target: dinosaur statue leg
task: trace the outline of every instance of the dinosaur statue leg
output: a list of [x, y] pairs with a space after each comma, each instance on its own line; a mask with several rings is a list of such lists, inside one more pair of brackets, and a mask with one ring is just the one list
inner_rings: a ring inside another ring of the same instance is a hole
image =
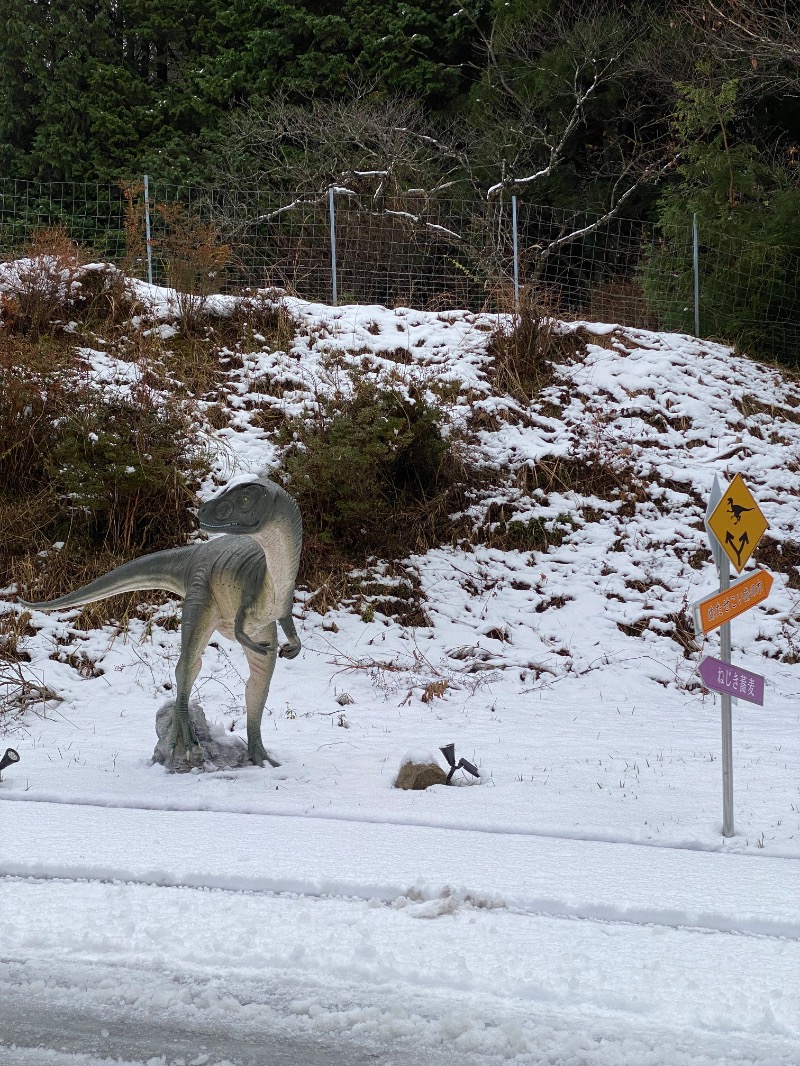
[[277, 658], [277, 626], [274, 622], [269, 626], [267, 643], [271, 646], [267, 652], [260, 652], [243, 645], [243, 650], [248, 662], [250, 673], [245, 692], [245, 701], [247, 716], [248, 753], [252, 763], [261, 766], [265, 759], [273, 767], [281, 765], [269, 755], [263, 745], [261, 735], [261, 720]]
[[206, 596], [196, 598], [187, 593], [182, 612], [181, 631], [181, 650], [176, 669], [176, 695], [175, 712], [170, 733], [167, 740], [167, 751], [173, 751], [177, 749], [185, 754], [187, 760], [199, 754], [199, 745], [189, 717], [189, 702], [192, 686], [201, 668], [203, 652], [216, 626], [218, 618], [212, 601]]

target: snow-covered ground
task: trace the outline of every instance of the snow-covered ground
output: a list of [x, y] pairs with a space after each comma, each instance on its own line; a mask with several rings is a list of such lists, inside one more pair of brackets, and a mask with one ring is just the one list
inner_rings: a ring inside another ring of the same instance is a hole
[[[491, 392], [487, 346], [496, 317], [363, 307], [329, 308], [286, 299], [298, 331], [291, 352], [251, 352], [230, 375], [231, 428], [219, 431], [217, 461], [203, 494], [230, 478], [276, 463], [277, 449], [253, 419], [253, 403], [275, 403], [294, 415], [324, 390], [346, 387], [346, 366], [435, 389], [450, 381], [452, 432], [471, 424], [470, 457], [497, 468], [496, 487], [473, 505], [476, 523], [493, 503], [519, 520], [539, 519], [561, 531], [547, 552], [441, 547], [404, 564], [420, 583], [428, 626], [404, 627], [378, 611], [315, 613], [312, 589], [297, 595], [296, 617], [304, 652], [276, 669], [262, 732], [280, 766], [172, 775], [151, 762], [156, 709], [167, 699], [179, 647], [178, 633], [158, 624], [80, 633], [69, 627], [70, 614], [35, 615], [28, 670], [63, 697], [9, 725], [5, 740], [21, 753], [0, 787], [0, 1063], [72, 1065], [109, 1061], [278, 1063], [286, 1040], [303, 1062], [513, 1062], [579, 1066], [681, 1066], [732, 1063], [795, 1066], [800, 1058], [800, 683], [796, 575], [776, 570], [770, 600], [733, 623], [733, 660], [767, 677], [765, 707], [734, 706], [734, 838], [721, 837], [720, 703], [700, 686], [686, 608], [716, 585], [702, 517], [715, 473], [724, 482], [740, 470], [761, 505], [777, 544], [797, 539], [800, 454], [797, 392], [774, 371], [692, 338], [586, 324], [586, 353], [558, 364], [553, 382], [530, 407]], [[194, 696], [219, 729], [243, 732], [244, 659], [235, 645], [214, 637]], [[448, 742], [482, 771], [478, 781], [459, 771], [453, 786], [408, 793], [391, 787], [405, 755], [432, 755]], [[587, 497], [565, 477], [532, 491], [524, 471], [562, 463], [616, 471], [618, 489]], [[108, 351], [83, 351], [99, 387], [126, 389], [137, 369]], [[140, 287], [147, 299], [169, 328], [168, 292]], [[266, 375], [284, 382], [280, 401], [252, 391]], [[714, 634], [701, 650], [717, 654]]]

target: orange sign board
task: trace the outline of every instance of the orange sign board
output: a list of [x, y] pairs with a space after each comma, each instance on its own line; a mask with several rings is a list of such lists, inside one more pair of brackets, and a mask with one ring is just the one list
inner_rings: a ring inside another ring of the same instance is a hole
[[740, 474], [737, 474], [724, 492], [720, 501], [706, 523], [735, 568], [737, 572], [741, 572], [761, 537], [768, 527], [768, 523]]
[[695, 630], [697, 634], [710, 632], [714, 629], [744, 613], [767, 598], [773, 583], [773, 576], [764, 570], [757, 570], [743, 579], [733, 584], [726, 590], [697, 601], [693, 606]]

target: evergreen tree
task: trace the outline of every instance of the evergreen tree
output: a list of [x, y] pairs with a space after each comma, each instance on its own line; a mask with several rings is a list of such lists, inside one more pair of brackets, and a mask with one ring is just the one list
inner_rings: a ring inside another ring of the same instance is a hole
[[[421, 98], [430, 106], [447, 107], [462, 93], [470, 75], [465, 66], [473, 46], [474, 24], [458, 13], [455, 0], [344, 0], [306, 0], [302, 3], [274, 0], [178, 0], [168, 6], [151, 0], [39, 0], [6, 0], [0, 19], [0, 162], [6, 175], [51, 180], [95, 180], [106, 183], [147, 172], [163, 180], [194, 183], [204, 178], [206, 146], [221, 118], [236, 104], [281, 92], [295, 99], [344, 93], [352, 80], [371, 81], [380, 96], [399, 92]], [[484, 0], [469, 0], [479, 10]]]
[[738, 341], [748, 352], [795, 362], [796, 341], [800, 335], [800, 305], [795, 278], [800, 257], [800, 188], [794, 175], [778, 158], [766, 156], [749, 137], [751, 121], [736, 78], [718, 80], [712, 60], [699, 63], [697, 82], [680, 84], [674, 127], [683, 158], [676, 179], [659, 199], [658, 218], [662, 238], [645, 268], [642, 281], [651, 304], [660, 310], [666, 327], [692, 332], [693, 326], [691, 226], [696, 215], [700, 236], [700, 334]]
[[36, 132], [41, 86], [46, 73], [43, 67], [44, 57], [36, 52], [36, 42], [43, 40], [45, 28], [44, 16], [45, 6], [38, 4], [32, 5], [25, 0], [6, 0], [0, 9], [0, 176], [29, 177], [29, 157]]
[[218, 103], [246, 100], [280, 91], [296, 98], [343, 92], [349, 81], [374, 81], [378, 92], [413, 95], [435, 109], [447, 106], [467, 88], [471, 75], [466, 66], [473, 53], [475, 38], [473, 19], [480, 18], [486, 7], [485, 0], [469, 0], [471, 19], [454, 0], [339, 0], [307, 0], [303, 3], [291, 3], [286, 0], [238, 0], [219, 4], [208, 42], [219, 41], [217, 54], [207, 53], [208, 65], [202, 80]]

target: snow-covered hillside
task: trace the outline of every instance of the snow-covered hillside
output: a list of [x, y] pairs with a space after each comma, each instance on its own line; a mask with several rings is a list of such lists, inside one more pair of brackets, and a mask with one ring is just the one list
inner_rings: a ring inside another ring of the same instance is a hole
[[[391, 566], [376, 558], [362, 581], [358, 602], [317, 613], [314, 588], [298, 591], [295, 616], [304, 651], [276, 669], [262, 732], [281, 766], [172, 775], [151, 762], [156, 711], [168, 697], [180, 643], [174, 627], [133, 620], [126, 631], [75, 632], [68, 612], [34, 616], [26, 669], [62, 698], [9, 723], [5, 738], [22, 756], [0, 784], [1, 980], [37, 1001], [52, 974], [52, 1003], [67, 1002], [80, 982], [87, 1017], [159, 1014], [203, 1029], [210, 1063], [227, 1058], [212, 1036], [236, 1028], [355, 1039], [397, 1063], [418, 1043], [431, 1063], [452, 1050], [460, 1061], [605, 1064], [793, 1063], [800, 1029], [800, 890], [800, 692], [799, 572], [800, 385], [708, 341], [589, 323], [555, 325], [551, 376], [529, 404], [493, 388], [491, 337], [514, 323], [487, 315], [323, 306], [280, 297], [296, 326], [289, 351], [255, 350], [230, 363], [226, 426], [208, 433], [214, 458], [203, 496], [232, 478], [279, 466], [280, 448], [255, 412], [269, 403], [294, 416], [348, 382], [348, 366], [402, 388], [414, 385], [446, 410], [448, 428], [471, 465], [494, 472], [474, 493], [463, 523], [482, 529], [481, 543], [441, 546]], [[715, 474], [724, 482], [741, 471], [771, 525], [756, 559], [776, 577], [769, 601], [733, 623], [733, 660], [767, 677], [765, 706], [734, 705], [734, 838], [721, 837], [720, 702], [699, 683], [700, 654], [717, 654], [718, 636], [695, 640], [690, 604], [717, 586], [702, 517]], [[215, 635], [194, 694], [218, 729], [243, 732], [245, 661], [238, 647]], [[478, 781], [459, 771], [452, 786], [408, 793], [391, 787], [405, 755], [433, 756], [450, 741], [482, 771]], [[105, 345], [82, 353], [99, 388], [129, 389], [138, 368]], [[73, 1043], [60, 1059], [8, 1047], [32, 1041], [20, 1005], [0, 1039], [7, 1062], [83, 1063]], [[137, 284], [166, 338], [174, 327], [172, 293]], [[397, 583], [415, 590], [422, 625], [404, 625], [390, 608]], [[278, 1002], [263, 990], [279, 983], [297, 992]], [[85, 1051], [116, 1055], [111, 1023], [111, 1036]], [[209, 308], [224, 314], [235, 298], [213, 297]], [[264, 379], [281, 382], [280, 396], [257, 391]], [[517, 548], [500, 547], [513, 522]]]

